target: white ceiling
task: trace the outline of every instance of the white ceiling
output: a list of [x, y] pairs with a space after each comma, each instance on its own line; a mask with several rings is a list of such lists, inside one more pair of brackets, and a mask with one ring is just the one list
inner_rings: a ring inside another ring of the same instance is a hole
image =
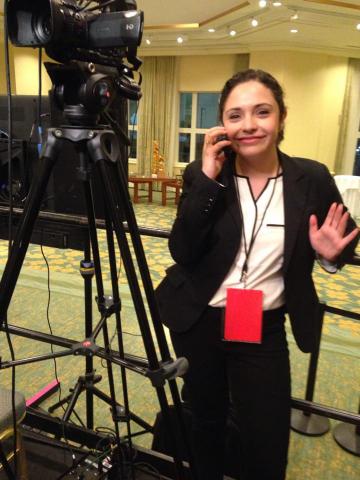
[[[172, 55], [240, 53], [247, 53], [257, 50], [265, 50], [288, 49], [328, 53], [336, 55], [360, 58], [360, 31], [355, 26], [360, 23], [360, 0], [283, 0], [280, 7], [272, 6], [270, 0], [267, 7], [260, 9], [258, 0], [137, 0], [138, 9], [144, 10], [145, 23], [143, 42], [139, 51], [139, 55]], [[255, 18], [260, 22], [256, 29], [250, 25], [251, 18]], [[178, 35], [185, 37], [182, 46], [175, 43]], [[228, 33], [230, 27], [237, 31], [236, 36], [230, 37]], [[290, 18], [296, 11], [299, 17], [296, 21]], [[207, 32], [210, 27], [216, 28], [215, 34]], [[145, 39], [151, 39], [151, 45], [146, 45]], [[3, 8], [3, 1], [0, 0], [0, 13]], [[296, 34], [289, 31], [295, 28], [299, 31]]]
[[[294, 49], [310, 51], [326, 52], [337, 55], [360, 57], [360, 31], [355, 28], [360, 22], [360, 0], [283, 0], [281, 7], [268, 6], [260, 9], [258, 0], [137, 0], [137, 6], [145, 13], [145, 28], [141, 51], [142, 55], [181, 54], [200, 54], [247, 53], [255, 50], [282, 49]], [[185, 41], [180, 47], [176, 43], [176, 37], [180, 34], [185, 36]], [[258, 27], [254, 28], [250, 24], [252, 17], [259, 21]], [[230, 37], [228, 33], [230, 27], [237, 31], [236, 37]], [[289, 19], [297, 11], [299, 19], [295, 20]], [[181, 27], [181, 24], [198, 24], [188, 28]], [[145, 38], [150, 38], [152, 44], [146, 47]], [[215, 33], [208, 33], [210, 26], [216, 29]], [[296, 28], [299, 33], [290, 33], [291, 28]]]

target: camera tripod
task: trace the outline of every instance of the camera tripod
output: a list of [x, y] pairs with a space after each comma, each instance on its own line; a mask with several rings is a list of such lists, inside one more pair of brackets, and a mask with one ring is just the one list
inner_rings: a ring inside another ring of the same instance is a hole
[[[41, 167], [37, 180], [31, 187], [23, 213], [0, 284], [0, 322], [5, 324], [8, 309], [28, 247], [33, 229], [52, 170], [64, 142], [71, 142], [78, 153], [80, 163], [79, 174], [83, 184], [90, 242], [94, 260], [94, 268], [97, 290], [97, 304], [101, 319], [91, 332], [86, 332], [86, 339], [74, 345], [71, 349], [28, 359], [0, 363], [0, 369], [22, 364], [70, 355], [84, 355], [88, 363], [87, 372], [92, 372], [91, 360], [95, 356], [105, 359], [109, 378], [110, 397], [105, 399], [112, 407], [116, 438], [116, 443], [114, 463], [118, 465], [117, 479], [125, 479], [121, 455], [121, 442], [118, 423], [124, 413], [119, 411], [119, 405], [116, 401], [112, 364], [120, 365], [124, 380], [125, 368], [149, 377], [156, 391], [161, 409], [170, 432], [172, 431], [169, 406], [163, 385], [168, 381], [173, 401], [176, 408], [180, 429], [186, 440], [185, 425], [182, 417], [180, 397], [175, 379], [186, 371], [187, 363], [185, 359], [171, 359], [155, 298], [149, 270], [128, 191], [126, 177], [119, 153], [119, 141], [113, 130], [106, 128], [88, 126], [88, 115], [84, 125], [66, 126], [48, 129], [46, 142], [41, 153], [40, 162]], [[114, 232], [125, 269], [147, 359], [148, 368], [125, 359], [122, 345], [120, 316], [121, 304], [118, 287], [114, 238]], [[91, 178], [95, 173], [100, 179], [104, 200], [104, 210], [112, 289], [112, 296], [105, 296], [102, 278]], [[115, 356], [111, 354], [107, 324], [107, 319], [115, 313], [120, 354]], [[179, 454], [178, 441], [173, 431], [172, 437], [175, 480], [183, 480], [188, 478]], [[86, 388], [86, 380], [91, 380], [92, 392], [95, 378], [88, 378], [78, 384], [71, 399], [65, 416], [67, 420], [81, 391]], [[157, 355], [143, 296], [139, 282], [139, 275], [143, 285], [143, 289], [152, 321], [161, 359]], [[124, 225], [124, 218], [127, 225], [136, 259], [139, 273], [135, 269]], [[80, 120], [83, 114], [83, 106], [71, 106], [72, 121], [75, 113]], [[95, 342], [101, 331], [104, 336], [105, 349], [100, 349]], [[128, 403], [125, 394], [125, 416], [129, 415]], [[91, 263], [88, 254], [85, 259], [86, 264]], [[88, 264], [84, 267], [92, 269]], [[191, 478], [195, 478], [193, 470]]]

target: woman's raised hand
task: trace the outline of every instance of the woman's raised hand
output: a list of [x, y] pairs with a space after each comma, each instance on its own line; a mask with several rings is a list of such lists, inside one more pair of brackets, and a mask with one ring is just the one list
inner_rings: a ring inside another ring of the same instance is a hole
[[202, 170], [209, 178], [214, 179], [217, 177], [221, 170], [226, 157], [223, 151], [224, 148], [231, 145], [231, 141], [227, 140], [228, 139], [218, 141], [218, 137], [226, 135], [225, 127], [220, 126], [209, 129], [205, 136], [204, 140], [202, 160]]
[[349, 215], [349, 212], [343, 212], [343, 205], [341, 204], [333, 203], [330, 208], [323, 224], [319, 229], [316, 215], [311, 215], [309, 221], [309, 235], [311, 244], [314, 250], [323, 258], [331, 262], [335, 262], [338, 256], [343, 250], [356, 236], [359, 232], [358, 227], [351, 231], [348, 235], [344, 236]]

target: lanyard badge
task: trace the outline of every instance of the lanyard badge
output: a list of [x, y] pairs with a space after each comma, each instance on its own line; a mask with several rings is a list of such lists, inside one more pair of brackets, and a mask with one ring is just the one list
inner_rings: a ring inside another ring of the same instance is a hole
[[[256, 214], [250, 240], [247, 243], [245, 232], [244, 218], [241, 204], [239, 188], [235, 176], [235, 182], [240, 211], [242, 226], [242, 231], [245, 254], [245, 260], [241, 270], [241, 276], [240, 281], [245, 288], [227, 288], [226, 305], [223, 321], [223, 337], [224, 341], [255, 343], [261, 343], [262, 339], [263, 301], [263, 292], [259, 290], [246, 289], [248, 269], [248, 260], [257, 236], [261, 228], [266, 214], [268, 210], [274, 195], [276, 186], [276, 179], [275, 177], [273, 188], [259, 225], [256, 229], [257, 219], [257, 207], [255, 203]], [[277, 176], [278, 176], [280, 167], [278, 167]]]
[[255, 343], [261, 343], [262, 339], [262, 314], [263, 292], [259, 290], [248, 290], [233, 288], [227, 288], [227, 298], [225, 312], [223, 322], [223, 338], [225, 341]]

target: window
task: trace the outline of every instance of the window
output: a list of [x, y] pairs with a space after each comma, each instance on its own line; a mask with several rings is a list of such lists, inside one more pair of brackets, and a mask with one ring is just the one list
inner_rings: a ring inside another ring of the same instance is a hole
[[359, 132], [359, 136], [357, 140], [357, 144], [355, 152], [354, 166], [353, 169], [353, 175], [356, 175], [360, 176], [360, 130]]
[[206, 130], [218, 124], [218, 105], [220, 93], [215, 92], [201, 92], [197, 93], [187, 92], [180, 92], [179, 124], [178, 145], [178, 162], [183, 163], [188, 163], [193, 160], [201, 158], [203, 141]]
[[137, 135], [138, 117], [137, 119], [138, 111], [138, 102], [134, 100], [128, 100], [128, 135], [130, 140], [129, 155], [129, 159], [136, 160], [137, 156]]

